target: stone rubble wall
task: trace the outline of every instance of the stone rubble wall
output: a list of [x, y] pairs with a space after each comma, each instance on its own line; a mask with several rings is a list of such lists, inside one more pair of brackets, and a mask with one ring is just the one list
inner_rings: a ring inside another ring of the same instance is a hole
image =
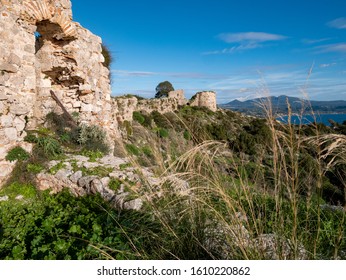
[[111, 90], [108, 69], [103, 66], [104, 58], [102, 54], [101, 39], [77, 23], [72, 21], [71, 0], [54, 1], [50, 0], [0, 0], [0, 183], [4, 181], [11, 171], [12, 164], [4, 160], [7, 153], [12, 147], [19, 145], [25, 146], [23, 140], [26, 134], [25, 130], [35, 129], [44, 124], [45, 116], [51, 112], [61, 113], [61, 109], [51, 97], [49, 90], [53, 90], [59, 99], [69, 112], [77, 112], [80, 121], [84, 123], [100, 125], [107, 131], [110, 138], [118, 135], [117, 121], [112, 118], [110, 95]]

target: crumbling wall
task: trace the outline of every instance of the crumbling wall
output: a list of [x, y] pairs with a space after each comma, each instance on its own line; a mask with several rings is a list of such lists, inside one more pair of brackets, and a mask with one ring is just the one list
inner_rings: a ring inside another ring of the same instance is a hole
[[200, 92], [193, 96], [190, 103], [190, 106], [206, 107], [207, 108], [210, 110], [215, 112], [217, 109], [216, 97], [216, 93], [212, 91], [203, 91], [205, 92]]
[[61, 109], [49, 94], [52, 89], [68, 111], [78, 113], [80, 122], [90, 123], [100, 125], [108, 131], [108, 135], [113, 138], [117, 133], [117, 122], [112, 118], [111, 109], [109, 71], [103, 64], [104, 60], [101, 47], [101, 39], [72, 20], [71, 0], [61, 0], [57, 1], [49, 0], [0, 0], [0, 184], [10, 172], [12, 165], [4, 160], [8, 150], [17, 145], [24, 145], [25, 130], [36, 128], [44, 123], [45, 116], [52, 111], [60, 113]]
[[168, 94], [168, 98], [173, 99], [177, 99], [178, 103], [178, 105], [182, 106], [187, 104], [187, 100], [185, 99], [184, 92], [181, 88], [180, 90], [170, 91]]
[[157, 111], [163, 114], [169, 112], [173, 111], [178, 110], [179, 106], [186, 105], [187, 101], [184, 97], [184, 90], [179, 90], [177, 91], [173, 91], [169, 93], [167, 98], [163, 98], [147, 99], [139, 100], [135, 97], [121, 97], [113, 98], [112, 103], [112, 107], [113, 117], [119, 123], [126, 121], [133, 121], [133, 112], [138, 111], [146, 113], [150, 113], [154, 111]]
[[[108, 133], [110, 139], [119, 136], [118, 123], [127, 120], [132, 120], [133, 111], [143, 111], [149, 113], [155, 110], [164, 113], [176, 110], [187, 103], [182, 90], [170, 92], [168, 98], [146, 100], [128, 99], [110, 99], [110, 91], [109, 70], [103, 65], [104, 59], [102, 54], [101, 39], [72, 20], [71, 0], [0, 0], [0, 186], [8, 176], [14, 165], [5, 160], [8, 151], [13, 147], [19, 145], [30, 151], [31, 146], [23, 141], [27, 130], [34, 129], [44, 124], [46, 115], [51, 112], [62, 113], [61, 109], [51, 95], [51, 89], [69, 113], [77, 113], [80, 122], [102, 126]], [[198, 94], [192, 106], [205, 106], [216, 111], [215, 92]]]
[[198, 93], [189, 101], [185, 98], [183, 90], [176, 90], [168, 93], [168, 97], [164, 98], [159, 98], [138, 100], [136, 97], [117, 97], [112, 99], [112, 105], [113, 119], [116, 119], [119, 124], [125, 121], [133, 121], [133, 112], [138, 111], [149, 114], [154, 111], [157, 111], [162, 114], [174, 111], [179, 109], [179, 106], [189, 105], [192, 106], [205, 107], [213, 111], [217, 110], [216, 100], [216, 96], [215, 92], [211, 92], [207, 91]]

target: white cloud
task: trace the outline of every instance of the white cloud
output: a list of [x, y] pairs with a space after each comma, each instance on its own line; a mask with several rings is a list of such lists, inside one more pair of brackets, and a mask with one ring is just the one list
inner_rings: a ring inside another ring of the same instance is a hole
[[318, 53], [335, 52], [346, 52], [346, 43], [337, 43], [339, 44], [334, 44], [326, 45], [318, 47], [316, 48], [319, 50]]
[[326, 63], [324, 64], [320, 64], [319, 67], [322, 68], [327, 68], [337, 65], [337, 63]]
[[227, 33], [219, 34], [217, 37], [223, 41], [227, 43], [233, 43], [250, 42], [254, 43], [255, 42], [277, 41], [286, 39], [288, 37], [281, 35], [277, 34], [273, 34], [262, 32], [244, 32], [242, 33]]
[[247, 50], [256, 49], [264, 47], [263, 43], [271, 41], [277, 41], [286, 39], [287, 37], [282, 35], [266, 33], [262, 32], [246, 32], [242, 33], [223, 33], [218, 35], [217, 38], [227, 43], [235, 44], [234, 46], [226, 48], [219, 50], [203, 52], [202, 55], [211, 55], [228, 54], [232, 54], [242, 52]]
[[137, 71], [119, 70], [112, 70], [111, 72], [115, 75], [124, 77], [142, 77], [153, 76], [157, 74], [158, 73], [153, 72]]
[[249, 43], [247, 44], [243, 44], [229, 48], [224, 48], [223, 50], [211, 51], [202, 53], [202, 55], [208, 55], [225, 54], [231, 54], [244, 51], [246, 50], [259, 48], [263, 47], [263, 45], [254, 43]]
[[302, 43], [307, 44], [315, 44], [323, 42], [330, 40], [331, 40], [331, 38], [327, 38], [315, 39], [308, 39], [304, 38], [306, 39], [302, 39]]
[[327, 23], [327, 25], [333, 28], [340, 29], [346, 29], [346, 18], [342, 17], [341, 17]]
[[191, 72], [153, 72], [145, 71], [123, 70], [117, 70], [115, 69], [111, 71], [114, 76], [119, 77], [144, 77], [142, 78], [158, 76], [170, 78], [177, 78], [196, 79], [221, 79], [225, 77], [224, 75], [212, 74], [207, 73]]

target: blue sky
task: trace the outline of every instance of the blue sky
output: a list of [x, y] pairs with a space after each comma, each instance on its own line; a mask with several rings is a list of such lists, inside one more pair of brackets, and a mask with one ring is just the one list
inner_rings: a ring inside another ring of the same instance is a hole
[[346, 0], [269, 0], [257, 1], [241, 0], [237, 1], [229, 0], [124, 0], [110, 1], [72, 0], [74, 20], [101, 37], [112, 53], [115, 61], [112, 66], [112, 95], [136, 94], [146, 97], [153, 97], [158, 83], [167, 80], [171, 82], [176, 89], [184, 89], [188, 97], [201, 90], [213, 90], [217, 92], [218, 103], [225, 103], [236, 98], [242, 100], [265, 95], [288, 95], [309, 98], [313, 100], [346, 100]]

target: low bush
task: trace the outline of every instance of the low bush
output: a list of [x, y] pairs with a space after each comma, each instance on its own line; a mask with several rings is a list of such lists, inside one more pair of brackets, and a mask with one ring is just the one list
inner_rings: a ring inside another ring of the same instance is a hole
[[139, 149], [139, 147], [138, 149], [135, 145], [131, 144], [126, 144], [125, 147], [128, 153], [131, 155], [139, 156], [141, 153]]
[[169, 135], [168, 130], [164, 128], [159, 128], [158, 130], [158, 134], [160, 138], [167, 138]]
[[133, 120], [137, 121], [139, 124], [143, 124], [145, 121], [145, 119], [143, 115], [139, 112], [135, 111], [134, 113], [133, 111]]
[[83, 146], [85, 149], [93, 151], [98, 151], [102, 152], [106, 154], [109, 152], [109, 147], [107, 143], [106, 142], [106, 133], [101, 127], [94, 125], [89, 126], [85, 125], [81, 125], [78, 129], [78, 134], [77, 143]]
[[5, 160], [12, 162], [17, 160], [20, 161], [24, 161], [28, 159], [29, 159], [30, 155], [29, 153], [25, 151], [22, 147], [19, 146], [12, 148], [7, 154], [5, 158], [7, 159]]
[[40, 136], [39, 138], [38, 136], [37, 143], [38, 147], [42, 148], [46, 156], [51, 157], [55, 157], [59, 155], [63, 154], [63, 150], [60, 144], [57, 140], [52, 137], [48, 136]]
[[44, 168], [41, 164], [29, 163], [28, 164], [26, 167], [26, 170], [29, 172], [36, 174], [40, 173]]

